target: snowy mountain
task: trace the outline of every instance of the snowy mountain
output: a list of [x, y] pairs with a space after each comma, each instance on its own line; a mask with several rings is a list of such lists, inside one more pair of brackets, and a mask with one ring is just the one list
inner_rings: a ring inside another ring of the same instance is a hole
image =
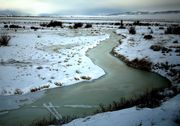
[[180, 10], [175, 10], [171, 11], [172, 10], [168, 11], [134, 11], [122, 12], [109, 14], [109, 16], [120, 15], [137, 15], [150, 14], [167, 14], [176, 13], [180, 13]]

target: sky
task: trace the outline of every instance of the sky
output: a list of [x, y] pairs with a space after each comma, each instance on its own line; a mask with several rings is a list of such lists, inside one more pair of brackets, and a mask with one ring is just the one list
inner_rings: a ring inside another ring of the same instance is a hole
[[14, 10], [19, 11], [33, 15], [46, 14], [54, 14], [71, 15], [96, 14], [109, 12], [126, 11], [137, 11], [148, 10], [152, 11], [157, 10], [179, 10], [180, 8], [180, 0], [0, 0], [0, 10]]

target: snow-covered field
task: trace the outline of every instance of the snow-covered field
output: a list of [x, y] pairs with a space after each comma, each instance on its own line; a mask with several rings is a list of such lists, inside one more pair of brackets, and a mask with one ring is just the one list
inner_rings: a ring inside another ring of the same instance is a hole
[[48, 88], [52, 88], [61, 86], [65, 86], [77, 83], [83, 81], [87, 81], [99, 78], [106, 73], [103, 70], [92, 62], [86, 55], [87, 50], [94, 47], [102, 41], [110, 37], [106, 34], [99, 34], [83, 36], [84, 35], [79, 35], [75, 36], [71, 34], [65, 34], [65, 31], [67, 32], [68, 28], [67, 30], [50, 31], [29, 31], [9, 32], [12, 37], [10, 41], [9, 46], [5, 47], [0, 47], [0, 94], [3, 95], [21, 94], [34, 91]]
[[[125, 59], [131, 62], [132, 61], [136, 59], [140, 60], [144, 60], [153, 64], [151, 66], [151, 71], [155, 72], [169, 79], [172, 83], [172, 84], [176, 84], [180, 82], [179, 77], [180, 79], [180, 54], [179, 50], [180, 46], [180, 35], [164, 34], [166, 27], [163, 29], [156, 26], [149, 27], [145, 26], [136, 26], [136, 34], [134, 35], [129, 34], [129, 33], [128, 29], [117, 29], [116, 33], [123, 36], [122, 42], [117, 47], [113, 49], [113, 51], [116, 55], [120, 55], [124, 57], [125, 57]], [[146, 35], [150, 35], [154, 38], [150, 39], [145, 39], [144, 36]], [[156, 46], [159, 49], [155, 50]]]
[[142, 109], [134, 107], [122, 110], [111, 112], [101, 113], [93, 116], [89, 116], [85, 118], [83, 118], [77, 119], [69, 123], [64, 125], [65, 126], [179, 126], [179, 124], [175, 122], [179, 119], [180, 115], [180, 95], [177, 95], [177, 96], [164, 103], [159, 107], [151, 109], [149, 108], [144, 108]]
[[[8, 46], [0, 46], [0, 101], [4, 101], [0, 105], [0, 111], [4, 111], [0, 114], [7, 114], [8, 112], [3, 110], [15, 109], [24, 104], [28, 104], [33, 102], [42, 96], [44, 92], [36, 92], [37, 91], [52, 88], [70, 85], [84, 81], [91, 81], [100, 77], [105, 74], [104, 70], [92, 63], [91, 59], [86, 56], [86, 52], [90, 49], [95, 47], [109, 37], [109, 35], [99, 31], [100, 25], [92, 29], [83, 29], [55, 28], [40, 29], [36, 31], [30, 29], [31, 24], [27, 24], [26, 29], [20, 29], [16, 31], [11, 29], [6, 31], [1, 24], [1, 33], [4, 32], [8, 33], [12, 37]], [[136, 35], [130, 35], [127, 29], [119, 29], [115, 32], [122, 35], [123, 37], [120, 44], [112, 50], [117, 54], [124, 56], [127, 60], [131, 61], [135, 59], [144, 59], [147, 61], [152, 63], [151, 70], [169, 79], [172, 83], [176, 85], [179, 83], [180, 69], [180, 53], [178, 52], [180, 45], [180, 35], [164, 35], [164, 29], [160, 29], [156, 26], [152, 26], [149, 28], [145, 26], [136, 26]], [[175, 122], [176, 118], [180, 116], [180, 95], [177, 96], [164, 103], [160, 107], [152, 109], [147, 108], [141, 109], [134, 107], [118, 111], [103, 113], [81, 119], [77, 119], [65, 125], [70, 126], [113, 126], [121, 125], [126, 126], [150, 126], [154, 125], [161, 126], [178, 126]], [[144, 39], [144, 35], [148, 34], [152, 34], [153, 38], [148, 40]], [[150, 47], [154, 46], [160, 46], [160, 50], [155, 51]], [[104, 29], [106, 27], [117, 28], [117, 26], [113, 26], [109, 25], [103, 25]], [[166, 48], [164, 52], [162, 51], [163, 47]], [[23, 95], [14, 95], [16, 94], [25, 94]], [[30, 92], [35, 92], [37, 93], [28, 93]]]

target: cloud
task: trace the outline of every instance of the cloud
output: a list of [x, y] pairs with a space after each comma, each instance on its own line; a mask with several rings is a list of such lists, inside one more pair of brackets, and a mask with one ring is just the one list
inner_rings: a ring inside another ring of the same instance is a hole
[[131, 9], [129, 10], [136, 9], [156, 9], [165, 8], [163, 9], [173, 8], [177, 9], [180, 8], [180, 1], [178, 0], [0, 0], [0, 8], [3, 9], [13, 9], [25, 12], [31, 13], [35, 15], [42, 13], [53, 13], [57, 12], [61, 13], [78, 14], [89, 12], [94, 10], [98, 10], [99, 7], [101, 10], [110, 9], [117, 9], [115, 10], [122, 9]]
[[13, 1], [5, 0], [0, 0], [1, 3], [0, 8], [3, 9], [13, 9], [26, 12], [30, 13], [35, 14], [46, 12], [53, 13], [51, 12], [55, 12], [59, 10], [59, 7], [58, 7], [52, 3], [48, 3], [36, 0], [11, 0]]

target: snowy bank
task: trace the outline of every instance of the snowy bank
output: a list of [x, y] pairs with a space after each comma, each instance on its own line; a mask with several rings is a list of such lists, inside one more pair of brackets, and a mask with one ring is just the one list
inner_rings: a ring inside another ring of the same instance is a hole
[[89, 116], [85, 118], [83, 118], [77, 119], [67, 124], [63, 125], [64, 126], [150, 126], [154, 125], [159, 126], [176, 126], [180, 125], [176, 123], [176, 119], [179, 119], [180, 115], [180, 95], [177, 95], [177, 96], [164, 103], [163, 104], [162, 106], [155, 108], [152, 109], [148, 108], [144, 108], [142, 109], [134, 107], [127, 109], [112, 112], [108, 112], [99, 114], [93, 116]]
[[90, 81], [98, 78], [105, 74], [103, 70], [92, 62], [86, 55], [86, 51], [91, 48], [95, 47], [102, 41], [110, 37], [106, 34], [102, 34], [83, 36], [68, 34], [68, 29], [65, 30], [53, 31], [50, 32], [45, 30], [43, 31], [40, 30], [35, 32], [33, 31], [29, 31], [9, 32], [12, 37], [9, 46], [5, 47], [0, 47], [0, 94], [2, 95], [23, 94], [29, 92], [33, 92], [44, 89], [70, 85], [83, 81]]
[[[172, 83], [172, 84], [176, 84], [180, 82], [180, 72], [179, 74], [180, 68], [180, 60], [179, 56], [180, 56], [179, 50], [180, 46], [180, 35], [164, 34], [164, 30], [165, 29], [154, 26], [150, 27], [140, 26], [136, 26], [136, 33], [135, 35], [129, 34], [128, 29], [119, 29], [115, 32], [123, 36], [123, 38], [120, 44], [112, 50], [112, 53], [124, 61], [130, 66], [141, 69], [148, 70], [155, 72], [169, 79]], [[146, 39], [147, 35], [149, 35], [153, 37], [148, 39]]]

